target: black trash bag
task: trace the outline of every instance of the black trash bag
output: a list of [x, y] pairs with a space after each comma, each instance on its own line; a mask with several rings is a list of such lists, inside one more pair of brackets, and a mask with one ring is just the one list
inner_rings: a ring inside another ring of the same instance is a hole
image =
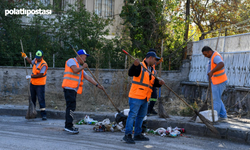
[[148, 121], [146, 120], [144, 120], [142, 126], [142, 133], [146, 133], [147, 131]]
[[126, 126], [127, 116], [126, 116], [122, 113], [118, 113], [116, 116], [115, 121], [118, 125], [120, 121], [121, 123], [122, 121], [123, 126], [125, 127]]

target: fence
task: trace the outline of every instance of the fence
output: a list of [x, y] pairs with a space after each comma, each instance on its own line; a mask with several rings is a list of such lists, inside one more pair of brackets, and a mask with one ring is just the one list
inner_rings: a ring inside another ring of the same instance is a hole
[[[250, 38], [250, 33], [244, 33], [246, 34], [241, 34], [237, 35], [220, 37], [219, 40], [217, 51], [221, 54], [224, 60], [225, 68], [226, 73], [228, 78], [228, 85], [231, 86], [239, 86], [250, 87], [250, 46], [249, 42]], [[193, 42], [193, 52], [190, 70], [189, 77], [189, 81], [207, 82], [207, 64], [208, 58], [204, 57], [202, 54], [201, 50], [203, 46], [209, 46], [213, 49], [215, 49], [216, 41], [217, 43], [217, 38], [212, 38], [196, 42]]]

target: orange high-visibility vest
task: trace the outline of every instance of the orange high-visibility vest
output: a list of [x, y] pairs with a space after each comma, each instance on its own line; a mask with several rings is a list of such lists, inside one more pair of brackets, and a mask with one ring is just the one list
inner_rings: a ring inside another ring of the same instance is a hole
[[[219, 70], [215, 72], [214, 73], [212, 77], [211, 78], [212, 82], [214, 85], [222, 83], [226, 81], [227, 79], [226, 73], [224, 67]], [[223, 60], [222, 56], [217, 52], [215, 51], [212, 56], [211, 61], [211, 70], [212, 70], [218, 65], [214, 63], [214, 60], [215, 56], [220, 56], [222, 60]]]
[[[73, 88], [77, 88], [79, 81], [80, 76], [80, 72], [76, 73], [73, 73], [73, 71], [69, 66], [68, 68], [67, 63], [68, 59], [65, 64], [65, 68], [64, 75], [63, 79], [62, 88], [67, 87]], [[77, 94], [82, 94], [82, 88], [83, 90], [82, 84], [83, 86], [84, 73], [82, 69], [81, 79], [77, 92]], [[77, 68], [79, 68], [79, 65], [75, 58], [73, 58], [76, 63]]]
[[40, 73], [41, 69], [45, 66], [46, 66], [46, 68], [45, 72], [44, 72], [42, 77], [38, 78], [31, 78], [30, 82], [32, 83], [30, 84], [37, 85], [44, 85], [46, 84], [47, 72], [48, 66], [46, 62], [46, 60], [45, 62], [43, 58], [42, 60], [38, 66], [39, 67], [36, 67], [37, 61], [38, 60], [35, 60], [35, 64], [33, 65], [32, 74], [32, 75], [36, 75]]
[[[132, 98], [143, 100], [144, 100], [146, 97], [148, 102], [151, 96], [154, 82], [155, 78], [152, 74], [151, 79], [150, 81], [150, 75], [148, 71], [141, 66], [141, 72], [139, 76], [138, 77], [134, 76], [133, 77], [132, 85], [129, 93], [129, 97]], [[143, 60], [142, 62], [143, 66], [147, 68], [147, 67]], [[152, 73], [154, 74], [154, 70]]]

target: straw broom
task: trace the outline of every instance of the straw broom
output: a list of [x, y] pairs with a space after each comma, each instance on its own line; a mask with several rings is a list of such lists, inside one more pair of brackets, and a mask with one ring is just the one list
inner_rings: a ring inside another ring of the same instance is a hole
[[[31, 100], [31, 98], [29, 86], [30, 86], [29, 84], [29, 80], [27, 80], [28, 86], [28, 94], [29, 104], [27, 112], [25, 118], [28, 119], [32, 119], [36, 117], [37, 113], [37, 112], [33, 103]], [[26, 64], [25, 58], [24, 57], [24, 62], [26, 71], [26, 75], [28, 75]], [[21, 38], [20, 41], [21, 47], [22, 49], [23, 54], [24, 52]]]
[[[191, 109], [194, 111], [197, 116], [199, 116], [200, 120], [207, 126], [210, 131], [216, 134], [220, 134], [219, 133], [215, 127], [213, 126], [212, 122], [207, 119], [196, 110], [191, 106], [177, 94], [169, 87], [165, 84], [164, 85], [172, 92], [182, 101]], [[160, 80], [157, 76], [151, 73], [151, 71], [150, 71], [142, 65], [142, 63], [139, 64], [150, 73], [157, 79]], [[131, 58], [135, 60], [135, 58], [127, 52], [125, 50], [121, 50], [126, 54], [129, 55]]]

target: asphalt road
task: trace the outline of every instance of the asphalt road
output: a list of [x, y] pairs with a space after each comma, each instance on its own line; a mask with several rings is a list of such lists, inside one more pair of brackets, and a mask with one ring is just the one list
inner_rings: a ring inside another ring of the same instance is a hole
[[166, 137], [162, 137], [155, 135], [148, 135], [151, 141], [145, 142], [138, 142], [135, 144], [126, 144], [122, 139], [125, 133], [117, 132], [93, 132], [93, 125], [78, 125], [80, 133], [75, 135], [73, 135], [63, 130], [64, 124], [64, 120], [50, 119], [46, 121], [43, 121], [39, 118], [32, 120], [27, 120], [23, 117], [4, 116], [0, 116], [0, 150], [66, 150], [70, 149], [77, 150], [92, 149], [99, 150], [109, 150], [113, 149], [117, 150], [122, 149], [167, 149], [190, 150], [216, 150], [214, 149], [250, 150], [250, 145], [235, 142], [226, 140], [212, 138], [200, 137], [192, 135], [185, 134], [185, 136], [174, 138]]

